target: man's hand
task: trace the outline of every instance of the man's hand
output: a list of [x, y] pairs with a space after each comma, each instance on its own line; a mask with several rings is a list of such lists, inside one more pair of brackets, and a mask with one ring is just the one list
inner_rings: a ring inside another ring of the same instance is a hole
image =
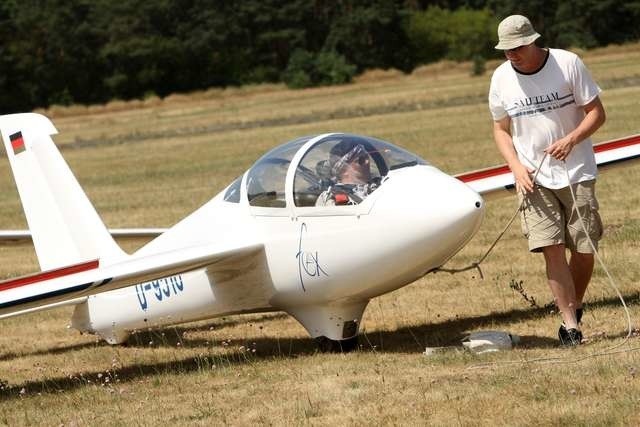
[[543, 151], [556, 159], [562, 161], [566, 160], [566, 159], [575, 145], [570, 135], [568, 135], [556, 141]]
[[563, 161], [568, 157], [574, 146], [590, 136], [603, 124], [606, 118], [605, 110], [598, 96], [592, 101], [583, 107], [585, 113], [585, 117], [578, 126], [578, 127], [564, 137], [556, 141], [544, 150], [548, 154], [557, 159]]
[[534, 171], [525, 167], [525, 166], [518, 162], [518, 163], [511, 166], [511, 169], [514, 176], [517, 191], [523, 194], [526, 192], [533, 192], [534, 184], [532, 179], [532, 175]]

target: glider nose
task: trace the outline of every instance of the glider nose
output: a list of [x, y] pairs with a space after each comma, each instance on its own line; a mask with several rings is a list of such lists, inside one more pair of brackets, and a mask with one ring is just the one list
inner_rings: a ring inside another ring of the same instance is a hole
[[416, 209], [422, 213], [423, 217], [421, 228], [425, 236], [430, 236], [431, 241], [437, 243], [441, 257], [441, 264], [457, 253], [475, 234], [479, 228], [484, 215], [484, 202], [481, 196], [466, 185], [454, 178], [441, 172], [434, 168], [428, 176], [429, 188], [425, 197], [421, 198]]
[[475, 234], [479, 228], [484, 216], [484, 202], [481, 196], [461, 182], [452, 177], [453, 181], [446, 186], [446, 191], [440, 191], [440, 196], [443, 201], [443, 212], [449, 223], [446, 227], [449, 231], [447, 241], [451, 256], [460, 250]]
[[465, 184], [431, 166], [409, 168], [389, 178], [389, 192], [376, 203], [374, 210], [382, 213], [386, 211], [390, 217], [403, 218], [401, 224], [397, 224], [393, 231], [397, 239], [407, 245], [408, 251], [404, 251], [405, 255], [409, 252], [416, 252], [416, 260], [421, 259], [422, 266], [428, 269], [440, 266], [461, 249], [473, 236], [479, 228], [484, 214], [484, 202], [481, 196]]

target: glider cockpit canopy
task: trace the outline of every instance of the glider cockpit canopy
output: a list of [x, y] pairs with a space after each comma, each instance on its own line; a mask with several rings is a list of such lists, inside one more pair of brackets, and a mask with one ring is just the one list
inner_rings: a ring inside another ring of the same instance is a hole
[[[287, 177], [293, 174], [291, 187], [293, 204], [297, 207], [315, 206], [317, 200], [321, 193], [339, 181], [337, 174], [341, 160], [351, 160], [356, 155], [361, 162], [368, 162], [370, 180], [380, 182], [392, 170], [419, 165], [427, 165], [426, 161], [413, 154], [387, 142], [373, 138], [350, 134], [330, 134], [318, 136], [309, 136], [296, 139], [275, 148], [259, 159], [246, 173], [246, 195], [250, 206], [274, 208], [287, 208]], [[240, 176], [226, 191], [224, 199], [229, 202], [240, 203], [242, 179]]]

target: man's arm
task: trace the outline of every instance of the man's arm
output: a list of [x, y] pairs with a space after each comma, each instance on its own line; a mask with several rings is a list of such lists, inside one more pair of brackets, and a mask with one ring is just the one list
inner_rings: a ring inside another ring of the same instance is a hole
[[598, 96], [594, 100], [584, 106], [585, 116], [578, 127], [562, 138], [558, 140], [548, 147], [545, 152], [557, 159], [562, 161], [567, 158], [574, 146], [575, 146], [590, 136], [602, 126], [606, 119], [605, 110]]
[[513, 142], [510, 128], [511, 120], [508, 115], [504, 118], [493, 123], [493, 133], [495, 142], [500, 152], [507, 163], [514, 176], [517, 190], [520, 191], [524, 190], [528, 192], [533, 191], [533, 181], [531, 177], [532, 170], [525, 167], [520, 161], [517, 155]]

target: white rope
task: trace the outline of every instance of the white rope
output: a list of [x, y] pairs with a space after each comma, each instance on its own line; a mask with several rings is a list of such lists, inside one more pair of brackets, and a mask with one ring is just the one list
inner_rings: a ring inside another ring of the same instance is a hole
[[567, 166], [563, 161], [573, 203], [573, 207], [576, 211], [583, 230], [596, 258], [607, 277], [610, 285], [616, 293], [624, 309], [627, 322], [627, 334], [622, 341], [603, 350], [579, 357], [551, 357], [537, 358], [529, 360], [513, 360], [490, 362], [473, 365], [465, 369], [475, 369], [486, 368], [499, 365], [533, 363], [555, 363], [560, 364], [577, 363], [585, 360], [602, 356], [630, 352], [640, 350], [640, 346], [633, 347], [621, 350], [615, 350], [627, 343], [633, 332], [630, 313], [626, 304], [624, 298], [596, 248], [587, 229], [583, 218], [577, 205], [577, 199], [570, 180]]
[[[629, 310], [621, 293], [612, 276], [607, 268], [589, 234], [584, 221], [577, 204], [577, 199], [572, 185], [570, 183], [569, 187], [572, 198], [574, 208], [578, 215], [581, 225], [596, 259], [608, 278], [609, 283], [617, 295], [624, 309], [626, 317], [628, 333], [622, 342], [607, 349], [604, 351], [610, 351], [624, 344], [632, 336], [632, 324]], [[565, 162], [563, 162], [568, 183], [570, 180], [568, 170]]]
[[[474, 268], [478, 270], [481, 278], [484, 278], [480, 265], [488, 256], [510, 227], [521, 210], [525, 202], [525, 198], [523, 197], [519, 205], [506, 225], [485, 253], [476, 261], [465, 267], [461, 268], [446, 269], [441, 267], [432, 270], [433, 273], [442, 272], [446, 272], [452, 274], [458, 273], [470, 270]], [[548, 154], [549, 153], [545, 153], [533, 175], [532, 180], [534, 182]]]

